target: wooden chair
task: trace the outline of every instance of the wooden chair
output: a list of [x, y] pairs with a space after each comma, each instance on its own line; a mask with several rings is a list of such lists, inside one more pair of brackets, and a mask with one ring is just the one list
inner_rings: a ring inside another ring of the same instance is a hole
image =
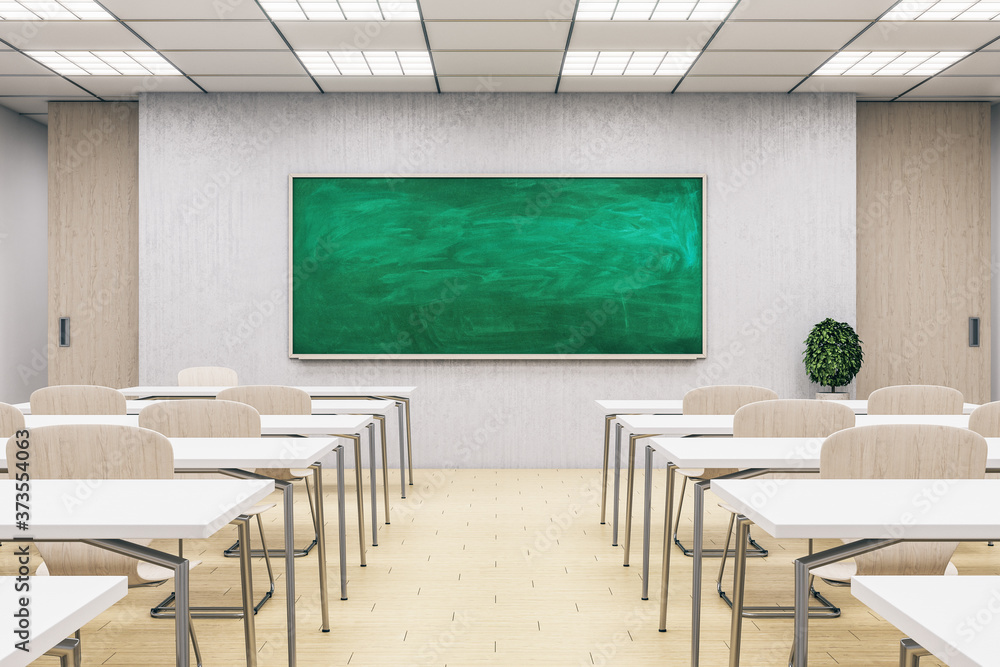
[[21, 430], [25, 428], [25, 422], [24, 417], [20, 410], [13, 406], [5, 403], [0, 403], [0, 437], [7, 438], [14, 435], [16, 431]]
[[[243, 403], [221, 400], [192, 400], [157, 402], [141, 410], [138, 417], [140, 427], [156, 431], [167, 437], [261, 438], [260, 416], [254, 408]], [[243, 513], [256, 518], [270, 585], [269, 589], [254, 606], [254, 614], [274, 595], [275, 583], [270, 556], [267, 548], [261, 514], [274, 507], [275, 503], [261, 503]], [[193, 617], [242, 618], [244, 607], [202, 606], [191, 608]], [[173, 593], [151, 610], [151, 616], [165, 618], [173, 617]]]
[[39, 389], [33, 392], [30, 397], [31, 413], [38, 415], [123, 415], [127, 413], [125, 395], [113, 388], [94, 385], [57, 385]]
[[[172, 479], [174, 475], [173, 447], [164, 436], [149, 430], [133, 427], [113, 425], [58, 425], [31, 429], [31, 474], [34, 479]], [[44, 560], [35, 572], [35, 576], [126, 576], [130, 587], [160, 584], [174, 576], [171, 570], [77, 542], [36, 542], [36, 546]], [[6, 443], [6, 454], [9, 461], [15, 460], [18, 449], [15, 436]], [[197, 663], [201, 664], [200, 652], [192, 624], [190, 632], [195, 651]], [[7, 473], [14, 480], [18, 471], [11, 465]], [[148, 545], [152, 540], [131, 540], [137, 544]], [[196, 567], [200, 561], [188, 561], [191, 568]]]
[[236, 386], [238, 382], [238, 376], [236, 371], [225, 367], [205, 366], [203, 367], [192, 367], [184, 369], [178, 372], [178, 386]]
[[[242, 403], [251, 406], [260, 414], [276, 415], [312, 415], [312, 399], [308, 393], [298, 388], [273, 385], [246, 385], [229, 387], [217, 393], [216, 400]], [[319, 528], [312, 490], [309, 483], [313, 471], [306, 469], [256, 469], [256, 473], [277, 479], [288, 481], [304, 481], [309, 501], [314, 530], [313, 540], [304, 549], [296, 549], [295, 556], [300, 557], [307, 555], [318, 542], [318, 534]], [[239, 543], [237, 542], [223, 552], [228, 557], [237, 557], [239, 553]], [[284, 556], [284, 549], [272, 549], [271, 555]], [[252, 556], [261, 556], [261, 552], [251, 551]]]
[[871, 393], [868, 399], [868, 407], [867, 411], [869, 415], [895, 415], [950, 414], [963, 415], [964, 399], [962, 392], [952, 388], [932, 385], [901, 385], [882, 388]]
[[974, 410], [970, 415], [968, 428], [984, 437], [1000, 437], [1000, 401], [982, 404]]
[[[780, 399], [752, 403], [739, 408], [734, 415], [733, 436], [743, 438], [825, 438], [836, 432], [854, 427], [856, 420], [854, 411], [845, 404], [837, 401], [794, 399]], [[772, 604], [765, 606], [743, 606], [744, 618], [790, 618], [794, 616], [794, 606], [777, 606]], [[717, 590], [721, 598], [732, 608], [732, 602], [722, 587], [727, 558], [737, 511], [726, 503], [720, 503], [720, 507], [731, 513], [727, 537], [717, 580]], [[811, 592], [823, 606], [810, 608], [810, 617], [838, 617], [841, 610], [812, 588]], [[808, 553], [812, 554], [812, 541], [810, 540]]]
[[[821, 452], [821, 479], [984, 479], [986, 470], [987, 444], [983, 436], [968, 429], [926, 425], [881, 425], [848, 429], [831, 435], [824, 443]], [[853, 561], [840, 562], [814, 569], [811, 573], [828, 581], [847, 582], [855, 575], [928, 575], [957, 574], [957, 568], [949, 561], [957, 547], [956, 542], [913, 542], [898, 544], [856, 557]]]
[[[762, 401], [778, 400], [778, 396], [774, 391], [761, 387], [745, 385], [718, 385], [698, 388], [688, 391], [682, 399], [682, 414], [707, 415], [733, 415], [745, 405]], [[710, 479], [735, 472], [737, 469], [677, 469], [682, 478], [682, 483], [676, 518], [674, 525], [673, 541], [681, 550], [685, 556], [693, 557], [693, 550], [684, 546], [678, 537], [678, 530], [688, 478], [698, 481]], [[761, 557], [767, 556], [767, 551], [751, 538], [752, 550], [748, 551], [748, 556]], [[721, 557], [725, 551], [721, 549], [702, 549], [703, 557]]]

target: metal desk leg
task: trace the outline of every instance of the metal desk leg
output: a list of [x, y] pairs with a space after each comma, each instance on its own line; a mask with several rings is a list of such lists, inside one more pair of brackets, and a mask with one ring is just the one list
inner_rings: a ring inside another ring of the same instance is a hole
[[347, 600], [346, 541], [346, 522], [345, 481], [345, 453], [343, 445], [339, 445], [336, 449], [337, 455], [337, 482], [338, 504], [338, 528], [341, 592], [341, 600]]
[[746, 553], [750, 521], [745, 516], [736, 516], [736, 553], [734, 567], [734, 579], [733, 602], [731, 626], [730, 652], [729, 667], [739, 667], [741, 642], [746, 565]]
[[385, 524], [390, 525], [390, 511], [389, 488], [388, 475], [387, 452], [386, 419], [384, 415], [374, 415], [374, 419], [378, 420], [381, 439], [382, 468], [383, 476], [383, 484], [385, 512]]
[[645, 470], [643, 505], [643, 512], [644, 516], [643, 529], [642, 593], [641, 600], [648, 600], [649, 564], [651, 508], [652, 476], [652, 447], [646, 445], [644, 454]]
[[693, 556], [692, 593], [692, 630], [691, 667], [699, 666], [700, 652], [700, 630], [702, 591], [703, 554], [704, 544], [704, 499], [706, 490], [710, 487], [711, 481], [703, 481], [693, 484], [694, 532]]
[[315, 495], [315, 506], [317, 526], [317, 544], [319, 571], [319, 577], [321, 601], [322, 632], [330, 632], [329, 615], [327, 569], [323, 483], [322, 476], [323, 470], [321, 462], [316, 462], [309, 468], [313, 471]]
[[673, 463], [669, 463], [667, 469], [667, 484], [665, 506], [665, 529], [663, 546], [661, 580], [660, 597], [659, 632], [666, 632], [666, 622], [670, 564], [671, 542], [670, 537], [672, 533], [673, 501], [675, 490], [675, 480], [677, 467]]
[[921, 657], [932, 655], [929, 651], [925, 649], [912, 639], [905, 638], [900, 641], [900, 656], [899, 667], [918, 667]]
[[190, 618], [189, 564], [186, 559], [123, 540], [111, 539], [113, 540], [81, 540], [82, 543], [155, 564], [173, 570], [175, 583], [175, 647], [177, 667], [190, 667], [189, 644]]
[[240, 544], [246, 546], [240, 549], [240, 560], [241, 580], [246, 659], [248, 667], [256, 667], [257, 663], [254, 604], [252, 585], [250, 549], [250, 517], [246, 515], [241, 515], [232, 522], [238, 525], [238, 537]]
[[412, 442], [411, 427], [411, 420], [410, 399], [406, 398], [402, 398], [405, 408], [406, 437], [407, 445], [407, 460], [409, 475], [408, 484], [413, 486]]
[[289, 667], [296, 667], [296, 631], [294, 603], [295, 599], [295, 577], [294, 534], [293, 486], [290, 481], [275, 480], [275, 486], [282, 490], [283, 505], [286, 578], [286, 617]]
[[361, 451], [361, 439], [360, 435], [355, 435], [351, 436], [346, 436], [354, 441], [356, 482], [357, 490], [357, 502], [361, 566], [366, 567], [366, 541], [364, 533], [363, 485]]
[[406, 420], [406, 412], [403, 402], [396, 400], [399, 442], [400, 458], [401, 495], [404, 500], [406, 497], [405, 453], [404, 432], [404, 423]]
[[793, 653], [791, 664], [795, 667], [806, 667], [808, 663], [808, 620], [810, 589], [810, 570], [901, 542], [901, 539], [863, 539], [800, 558], [795, 561], [795, 597]]
[[605, 415], [604, 438], [604, 450], [602, 474], [602, 490], [601, 513], [600, 522], [603, 526], [606, 522], [607, 481], [610, 444], [610, 428], [611, 422], [615, 419], [615, 415]]
[[378, 529], [377, 516], [377, 491], [376, 476], [375, 472], [376, 468], [376, 454], [374, 436], [374, 423], [369, 423], [366, 428], [368, 437], [369, 447], [369, 460], [371, 507], [372, 541], [372, 546], [378, 546], [377, 533]]
[[630, 434], [629, 439], [629, 458], [627, 482], [626, 514], [625, 518], [626, 524], [624, 546], [624, 559], [623, 566], [628, 567], [629, 565], [631, 537], [634, 487], [636, 443], [638, 439], [650, 437], [649, 435], [644, 435]]
[[615, 433], [615, 462], [613, 516], [613, 537], [612, 546], [618, 546], [618, 540], [620, 505], [620, 479], [621, 457], [621, 441], [622, 425], [617, 423]]

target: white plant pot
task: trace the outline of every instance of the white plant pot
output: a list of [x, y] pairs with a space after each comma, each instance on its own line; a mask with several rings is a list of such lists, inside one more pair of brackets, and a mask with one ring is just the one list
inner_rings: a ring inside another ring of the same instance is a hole
[[849, 400], [850, 396], [849, 392], [816, 392], [816, 400]]

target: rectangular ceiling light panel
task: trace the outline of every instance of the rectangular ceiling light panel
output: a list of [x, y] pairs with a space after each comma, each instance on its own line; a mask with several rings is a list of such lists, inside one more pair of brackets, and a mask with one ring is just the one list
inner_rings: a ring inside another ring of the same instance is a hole
[[343, 0], [322, 1], [310, 0], [262, 0], [261, 5], [271, 19], [287, 21], [325, 20], [340, 21], [416, 21], [420, 18], [417, 0], [371, 0], [367, 1]]
[[603, 51], [575, 52], [571, 51], [566, 54], [562, 75], [567, 76], [651, 76], [658, 75], [681, 76], [685, 74], [700, 53], [696, 51], [688, 52], [646, 51], [642, 52], [620, 51]]
[[720, 21], [726, 18], [735, 5], [737, 1], [678, 0], [655, 0], [643, 2], [620, 0], [605, 1], [601, 0], [580, 0], [576, 16], [576, 20], [609, 21], [613, 20], [634, 21], [660, 20], [665, 21]]
[[941, 21], [954, 20], [979, 21], [1000, 20], [1000, 2], [995, 1], [971, 1], [957, 2], [945, 0], [933, 1], [911, 1], [905, 0], [895, 6], [883, 19], [896, 21], [925, 20]]
[[967, 56], [970, 52], [842, 52], [837, 54], [816, 72], [816, 76], [929, 76], [934, 75]]
[[49, 20], [115, 20], [105, 11], [96, 3], [90, 0], [64, 0], [60, 1], [52, 0], [0, 0], [0, 20], [15, 20], [26, 21]]
[[312, 76], [433, 76], [433, 70], [428, 52], [424, 51], [297, 51], [296, 53]]
[[25, 54], [60, 74], [68, 76], [106, 75], [150, 76], [178, 76], [182, 74], [155, 52], [117, 51], [29, 51]]

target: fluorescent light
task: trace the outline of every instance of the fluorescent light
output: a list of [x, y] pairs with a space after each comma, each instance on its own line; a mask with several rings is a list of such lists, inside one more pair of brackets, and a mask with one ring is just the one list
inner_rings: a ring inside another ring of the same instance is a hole
[[26, 20], [30, 21], [45, 20], [115, 20], [101, 6], [91, 0], [0, 0], [0, 20]]
[[840, 52], [832, 58], [816, 72], [816, 76], [924, 76], [936, 74], [969, 54], [969, 52]]
[[310, 73], [315, 76], [433, 76], [433, 71], [429, 53], [425, 51], [296, 51], [296, 54]]
[[575, 19], [583, 21], [608, 21], [612, 20], [633, 21], [645, 21], [649, 20], [660, 21], [720, 21], [726, 18], [737, 1], [688, 0], [580, 0]]
[[947, 21], [954, 20], [979, 21], [1000, 20], [1000, 2], [993, 0], [971, 1], [957, 2], [948, 0], [928, 1], [908, 1], [904, 0], [886, 14], [883, 20], [901, 21], [916, 20], [924, 20]]
[[27, 51], [25, 54], [60, 74], [70, 76], [105, 75], [118, 76], [122, 75], [133, 76], [178, 76], [182, 74], [155, 52], [117, 51], [102, 51], [98, 52], [80, 51]]
[[419, 21], [420, 15], [416, 0], [262, 0], [261, 5], [270, 18], [276, 20], [299, 21], [311, 20], [318, 21]]
[[645, 51], [640, 52], [624, 51], [571, 51], [567, 52], [561, 75], [566, 76], [656, 76], [664, 75], [679, 76], [685, 74], [700, 53], [696, 51], [687, 52]]

